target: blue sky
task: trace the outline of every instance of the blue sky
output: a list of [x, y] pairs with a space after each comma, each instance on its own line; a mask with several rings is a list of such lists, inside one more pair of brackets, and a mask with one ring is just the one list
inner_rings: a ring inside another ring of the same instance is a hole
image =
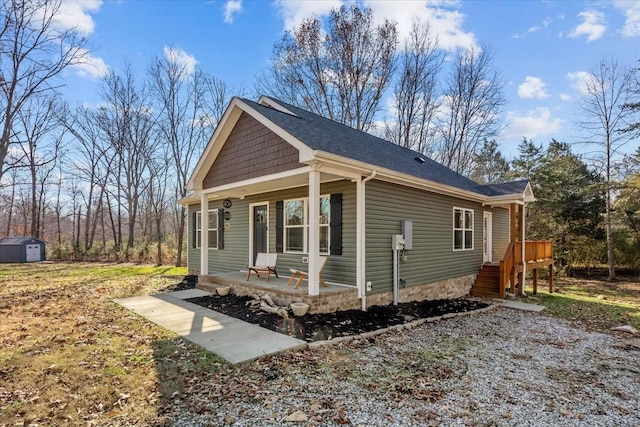
[[[414, 18], [427, 19], [445, 51], [485, 44], [492, 48], [503, 80], [507, 102], [502, 113], [505, 126], [498, 140], [507, 157], [515, 156], [523, 135], [545, 145], [552, 138], [575, 143], [579, 138], [574, 122], [580, 117], [574, 101], [580, 92], [581, 79], [599, 60], [613, 57], [626, 65], [636, 65], [640, 59], [640, 1], [449, 1], [375, 1], [361, 0], [359, 4], [371, 7], [377, 19], [389, 18], [396, 21], [402, 38]], [[198, 64], [201, 68], [223, 80], [235, 91], [243, 89], [245, 94], [253, 95], [254, 77], [268, 66], [274, 43], [282, 37], [282, 33], [313, 13], [322, 16], [344, 2], [337, 0], [313, 1], [262, 1], [232, 0], [226, 1], [64, 0], [63, 24], [76, 26], [90, 37], [91, 62], [68, 71], [66, 93], [72, 102], [93, 104], [99, 102], [97, 92], [100, 77], [110, 68], [119, 69], [127, 59], [141, 75], [154, 55], [162, 55], [170, 46], [186, 64]]]

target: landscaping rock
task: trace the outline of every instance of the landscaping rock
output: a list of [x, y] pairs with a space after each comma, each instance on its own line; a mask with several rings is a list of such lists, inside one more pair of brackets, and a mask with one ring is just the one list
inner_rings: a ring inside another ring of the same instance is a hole
[[611, 328], [611, 330], [616, 331], [631, 333], [631, 334], [636, 335], [640, 333], [637, 329], [630, 325], [622, 325], [624, 326], [620, 326]]

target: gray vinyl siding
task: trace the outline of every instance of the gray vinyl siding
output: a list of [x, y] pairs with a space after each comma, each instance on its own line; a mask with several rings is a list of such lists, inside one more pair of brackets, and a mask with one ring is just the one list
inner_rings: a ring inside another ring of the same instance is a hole
[[[249, 250], [250, 204], [268, 202], [269, 206], [268, 214], [269, 218], [268, 230], [269, 252], [276, 253], [276, 201], [308, 197], [308, 187], [298, 187], [285, 190], [248, 196], [244, 199], [231, 199], [232, 207], [226, 210], [232, 215], [228, 227], [224, 232], [224, 250], [209, 250], [209, 274], [246, 270], [249, 260]], [[324, 195], [342, 193], [342, 223], [342, 256], [330, 255], [322, 277], [327, 281], [356, 286], [356, 185], [349, 180], [321, 184], [320, 193]], [[307, 269], [308, 265], [301, 262], [308, 254], [292, 253], [278, 253], [278, 274], [285, 276], [289, 275], [289, 268]], [[200, 270], [200, 250], [193, 247], [193, 235], [192, 212], [199, 211], [199, 204], [189, 206], [188, 266], [190, 270]], [[222, 200], [209, 201], [209, 209], [222, 208]]]
[[[238, 271], [242, 268], [246, 268], [248, 257], [248, 250], [246, 247], [249, 238], [248, 229], [249, 214], [248, 201], [239, 199], [232, 199], [233, 206], [228, 209], [224, 209], [222, 205], [222, 200], [215, 200], [209, 201], [208, 209], [223, 209], [231, 215], [230, 219], [224, 221], [227, 225], [224, 231], [224, 249], [208, 249], [208, 269], [210, 274]], [[200, 271], [200, 249], [195, 248], [193, 242], [194, 230], [193, 217], [193, 213], [200, 210], [200, 204], [189, 205], [188, 263], [189, 270], [193, 270]]]
[[[482, 234], [483, 208], [481, 204], [374, 180], [366, 184], [366, 281], [372, 281], [372, 294], [391, 290], [393, 270], [391, 244], [391, 235], [401, 233], [401, 220], [413, 220], [413, 249], [405, 251], [409, 260], [400, 263], [400, 277], [406, 281], [407, 286], [421, 285], [461, 276], [477, 273], [482, 263]], [[474, 249], [466, 251], [453, 251], [453, 210], [454, 206], [474, 210]]]
[[509, 228], [510, 224], [509, 221], [509, 209], [501, 208], [494, 208], [492, 211], [492, 227], [493, 263], [498, 262], [503, 259], [509, 243]]

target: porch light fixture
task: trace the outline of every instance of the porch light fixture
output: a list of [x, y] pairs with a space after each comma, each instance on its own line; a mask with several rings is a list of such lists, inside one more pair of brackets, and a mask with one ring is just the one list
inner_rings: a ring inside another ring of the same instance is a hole
[[224, 219], [227, 220], [227, 221], [231, 219], [231, 213], [229, 211], [225, 211], [224, 214]]

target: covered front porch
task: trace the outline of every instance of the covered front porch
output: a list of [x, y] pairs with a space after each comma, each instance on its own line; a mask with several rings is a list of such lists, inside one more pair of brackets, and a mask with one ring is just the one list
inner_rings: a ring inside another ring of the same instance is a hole
[[268, 293], [277, 304], [283, 306], [288, 305], [293, 302], [303, 302], [309, 304], [309, 313], [325, 313], [353, 309], [361, 309], [361, 304], [357, 288], [353, 286], [330, 283], [326, 286], [319, 286], [319, 295], [309, 295], [307, 280], [298, 288], [288, 284], [289, 276], [270, 277], [269, 281], [262, 277], [256, 277], [253, 273], [247, 281], [247, 272], [239, 271], [235, 272], [204, 275], [199, 276], [198, 288], [214, 292], [216, 288], [230, 286], [231, 292], [237, 295], [251, 295]]

